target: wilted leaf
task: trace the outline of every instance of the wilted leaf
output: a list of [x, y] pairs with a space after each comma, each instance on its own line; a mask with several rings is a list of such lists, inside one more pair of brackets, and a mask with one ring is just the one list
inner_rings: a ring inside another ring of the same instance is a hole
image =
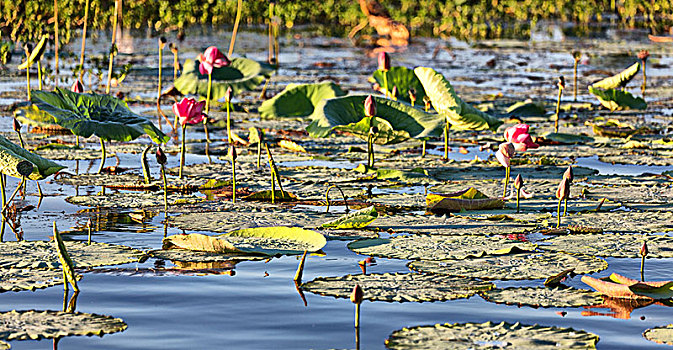
[[660, 344], [673, 345], [673, 323], [671, 325], [647, 329], [643, 334], [643, 335], [647, 340], [655, 342]]
[[[270, 202], [272, 199], [272, 190], [262, 190], [264, 191], [259, 191], [251, 194], [242, 198], [244, 200], [249, 200]], [[273, 191], [275, 201], [297, 201], [297, 196], [291, 193], [284, 191], [278, 190]]]
[[444, 212], [442, 211], [456, 212], [470, 210], [480, 210], [499, 209], [504, 206], [504, 201], [499, 198], [489, 198], [473, 187], [450, 194], [435, 194], [431, 193], [426, 196], [426, 204], [429, 210], [436, 212]]
[[590, 87], [589, 92], [596, 96], [600, 103], [605, 107], [613, 111], [621, 109], [634, 109], [643, 110], [647, 109], [647, 104], [643, 98], [633, 96], [630, 92], [614, 89], [602, 90], [602, 89]]
[[335, 220], [330, 221], [321, 225], [324, 228], [347, 229], [354, 229], [363, 228], [367, 226], [371, 223], [378, 217], [378, 213], [373, 205], [363, 209], [346, 214], [340, 217]]
[[[0, 243], [0, 268], [20, 268], [43, 269], [52, 269], [59, 268], [60, 264], [53, 243], [44, 241], [20, 241], [18, 242], [8, 242]], [[93, 242], [90, 246], [86, 242], [70, 241], [64, 242], [68, 252], [76, 268], [83, 268], [108, 265], [113, 265], [136, 262], [143, 254], [143, 252], [129, 247], [103, 243], [97, 243]]]
[[612, 273], [609, 277], [598, 279], [588, 276], [583, 276], [581, 280], [585, 283], [604, 295], [611, 297], [618, 298], [637, 299], [642, 298], [660, 300], [673, 298], [673, 281], [640, 281], [628, 278], [615, 273]]
[[282, 148], [284, 148], [295, 152], [306, 153], [307, 153], [306, 149], [302, 146], [293, 141], [284, 139], [280, 140], [278, 144]]
[[629, 81], [633, 79], [640, 69], [640, 62], [637, 62], [627, 68], [623, 71], [617, 74], [599, 81], [590, 85], [589, 87], [590, 91], [592, 88], [597, 89], [607, 90], [611, 89], [615, 89], [626, 86]]

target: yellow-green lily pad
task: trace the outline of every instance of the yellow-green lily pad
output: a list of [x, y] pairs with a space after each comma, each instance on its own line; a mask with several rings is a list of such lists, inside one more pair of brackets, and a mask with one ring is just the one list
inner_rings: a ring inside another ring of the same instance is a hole
[[59, 270], [54, 269], [50, 270], [43, 270], [16, 268], [9, 268], [7, 269], [0, 269], [0, 292], [11, 291], [15, 292], [28, 290], [33, 291], [61, 284], [63, 284], [63, 273]]
[[[0, 242], [0, 268], [7, 268], [54, 269], [61, 268], [56, 251], [52, 242], [41, 241]], [[137, 262], [144, 253], [140, 251], [126, 246], [92, 242], [90, 246], [86, 242], [66, 241], [65, 246], [76, 268], [81, 268]]]
[[588, 290], [582, 290], [571, 288], [565, 288], [528, 287], [524, 288], [516, 288], [494, 289], [481, 294], [484, 299], [490, 302], [501, 304], [547, 308], [552, 307], [556, 308], [571, 307], [576, 307], [602, 304], [603, 300], [600, 293], [593, 292]]
[[34, 310], [22, 311], [12, 311], [0, 313], [0, 338], [6, 340], [37, 340], [47, 338], [57, 338], [76, 335], [80, 336], [83, 335], [90, 336], [94, 335], [101, 336], [112, 333], [120, 332], [126, 329], [127, 325], [123, 320], [109, 316], [85, 313], [69, 313], [58, 311], [38, 311]]
[[647, 241], [648, 251], [647, 258], [669, 258], [673, 257], [673, 237], [668, 236], [656, 235], [624, 234], [574, 234], [570, 235], [560, 236], [541, 242], [539, 248], [550, 251], [560, 251], [573, 254], [583, 254], [606, 257], [629, 258], [640, 258], [640, 251], [643, 241]]

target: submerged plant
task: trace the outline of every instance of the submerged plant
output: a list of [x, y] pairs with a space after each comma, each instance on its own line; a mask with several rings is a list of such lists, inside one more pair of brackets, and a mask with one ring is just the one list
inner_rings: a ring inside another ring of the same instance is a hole
[[232, 167], [232, 202], [236, 204], [236, 165], [237, 153], [234, 145], [230, 144], [228, 152], [228, 157], [231, 163]]
[[167, 196], [168, 191], [167, 184], [167, 180], [166, 175], [165, 166], [167, 162], [167, 157], [161, 147], [158, 148], [155, 154], [157, 162], [161, 167], [161, 173], [163, 184], [165, 217], [167, 217], [167, 203], [168, 205]]
[[172, 108], [174, 113], [178, 118], [178, 121], [182, 129], [181, 151], [179, 173], [179, 178], [183, 179], [183, 169], [185, 161], [186, 147], [185, 141], [186, 133], [186, 128], [188, 124], [196, 124], [202, 121], [206, 116], [201, 112], [206, 104], [206, 101], [200, 101], [198, 102], [192, 98], [188, 98], [184, 97], [181, 102], [174, 103]]
[[515, 153], [515, 149], [512, 143], [508, 142], [507, 143], [503, 143], [499, 145], [499, 149], [496, 153], [496, 158], [500, 163], [506, 170], [504, 181], [503, 192], [503, 198], [506, 198], [507, 188], [509, 183], [510, 175], [510, 169], [511, 159]]
[[640, 50], [637, 56], [641, 61], [642, 62], [643, 74], [643, 82], [641, 86], [641, 92], [643, 96], [645, 95], [646, 83], [646, 65], [647, 59], [649, 56], [649, 51], [645, 50]]
[[561, 204], [563, 200], [568, 198], [570, 191], [570, 181], [568, 178], [564, 177], [559, 185], [559, 187], [556, 192], [556, 198], [558, 199], [557, 212], [557, 228], [559, 228], [561, 224]]
[[232, 86], [229, 86], [226, 91], [225, 96], [226, 107], [227, 117], [227, 135], [229, 144], [233, 143], [231, 132], [230, 110], [230, 104], [232, 99], [233, 91], [231, 87]]
[[554, 132], [558, 134], [560, 115], [560, 105], [561, 101], [562, 93], [565, 88], [565, 80], [563, 76], [559, 76], [557, 84], [559, 90], [558, 93], [555, 116], [554, 128]]
[[[574, 177], [572, 165], [569, 165], [565, 172], [564, 171], [563, 178], [568, 180], [569, 191], [570, 191], [570, 186], [571, 186], [574, 179]], [[564, 205], [564, 211], [563, 216], [567, 216], [567, 208], [568, 198], [571, 196], [569, 195], [565, 198]]]
[[577, 101], [578, 76], [578, 65], [581, 59], [582, 55], [583, 54], [579, 51], [576, 50], [571, 52], [574, 60], [573, 77], [573, 95], [574, 101]]
[[378, 56], [378, 69], [382, 71], [383, 73], [384, 86], [383, 87], [385, 90], [385, 94], [387, 98], [390, 90], [389, 90], [387, 78], [387, 73], [390, 69], [390, 56], [385, 52], [380, 52]]
[[[231, 63], [227, 57], [219, 51], [217, 47], [211, 46], [206, 49], [204, 53], [198, 55], [198, 59], [200, 63], [199, 68], [199, 73], [208, 75], [208, 83], [206, 100], [205, 105], [205, 114], [209, 113], [211, 95], [212, 85], [212, 77], [213, 69], [227, 66]], [[203, 121], [206, 140], [210, 144], [210, 140], [207, 125], [207, 118], [204, 118]]]

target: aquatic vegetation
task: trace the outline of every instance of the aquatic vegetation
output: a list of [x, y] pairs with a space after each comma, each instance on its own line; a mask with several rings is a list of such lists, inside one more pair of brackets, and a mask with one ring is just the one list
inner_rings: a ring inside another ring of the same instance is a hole
[[582, 52], [577, 50], [573, 50], [571, 54], [572, 54], [574, 63], [573, 68], [573, 101], [577, 101], [578, 81], [577, 77], [578, 65], [582, 57]]
[[[197, 58], [199, 62], [199, 71], [201, 75], [208, 75], [208, 81], [206, 99], [205, 112], [206, 116], [210, 111], [210, 107], [212, 84], [212, 74], [214, 68], [219, 68], [228, 66], [232, 62], [214, 46], [211, 46], [206, 49], [204, 53], [199, 54]], [[207, 118], [204, 118], [203, 124], [207, 142], [210, 143], [210, 140], [207, 125]], [[229, 86], [225, 96], [229, 92], [230, 87]]]
[[65, 167], [26, 150], [10, 141], [0, 134], [0, 170], [3, 174], [15, 177], [21, 179], [23, 176], [19, 168], [27, 168], [26, 165], [30, 165], [30, 171], [27, 177], [32, 180], [41, 180], [57, 172]]
[[612, 111], [619, 109], [629, 108], [642, 110], [647, 108], [647, 104], [641, 97], [635, 97], [625, 90], [626, 85], [635, 77], [640, 70], [640, 62], [636, 62], [621, 72], [612, 76], [589, 85], [589, 92], [596, 96], [601, 104]]
[[227, 123], [226, 121], [227, 129], [227, 139], [230, 144], [234, 142], [233, 141], [231, 131], [231, 122], [230, 115], [231, 103], [233, 95], [233, 91], [229, 85], [225, 93], [226, 110], [227, 116]]
[[232, 202], [236, 204], [236, 162], [237, 154], [235, 146], [232, 143], [229, 147], [228, 156], [230, 163], [231, 161], [232, 171]]
[[646, 71], [646, 65], [647, 59], [649, 56], [649, 51], [645, 50], [640, 50], [637, 56], [641, 61], [643, 69], [643, 82], [641, 86], [641, 92], [644, 97], [645, 94], [646, 84], [647, 80]]
[[503, 183], [503, 193], [502, 197], [505, 198], [506, 196], [510, 177], [511, 161], [515, 154], [515, 150], [514, 146], [511, 142], [507, 142], [499, 145], [498, 150], [496, 153], [496, 158], [500, 163], [506, 170], [505, 177]]
[[274, 96], [273, 98], [263, 101], [258, 110], [260, 117], [264, 119], [294, 117], [303, 117], [310, 116], [314, 111], [316, 106], [324, 99], [328, 99], [343, 96], [346, 94], [338, 85], [332, 82], [324, 82], [313, 84], [297, 84], [291, 83], [286, 86], [284, 90]]
[[557, 223], [556, 228], [560, 227], [561, 223], [561, 202], [568, 199], [570, 192], [570, 179], [564, 176], [560, 183], [558, 188], [556, 192], [556, 198], [558, 199], [557, 214]]
[[643, 241], [643, 245], [641, 247], [639, 252], [641, 256], [641, 267], [640, 265], [641, 280], [645, 281], [644, 280], [644, 270], [645, 260], [649, 252], [647, 245], [647, 241]]
[[504, 201], [500, 198], [490, 198], [485, 195], [474, 187], [471, 187], [457, 192], [445, 194], [429, 193], [426, 197], [426, 204], [428, 209], [433, 212], [459, 212], [473, 210], [480, 210], [499, 209], [504, 206]]
[[118, 19], [120, 15], [121, 9], [121, 4], [122, 0], [115, 0], [114, 10], [113, 14], [112, 35], [111, 44], [109, 52], [108, 67], [108, 76], [105, 91], [106, 95], [110, 93], [110, 90], [113, 72], [114, 58], [117, 55], [118, 51], [116, 43]]
[[350, 301], [355, 304], [356, 304], [355, 315], [355, 319], [354, 324], [355, 328], [359, 328], [360, 324], [359, 319], [360, 321], [360, 306], [363, 300], [364, 293], [363, 292], [361, 287], [357, 284], [356, 284], [351, 293], [350, 297]]
[[[378, 84], [380, 93], [381, 91], [385, 95], [392, 95], [391, 91], [387, 91], [385, 87], [388, 82], [395, 88], [397, 89], [396, 98], [410, 103], [413, 107], [418, 99], [423, 100], [426, 95], [423, 86], [413, 70], [405, 67], [398, 66], [394, 66], [385, 71], [379, 69], [373, 73], [369, 80], [372, 83]], [[384, 82], [384, 76], [386, 77]]]
[[639, 252], [639, 248], [645, 240], [648, 242], [648, 258], [664, 258], [673, 257], [673, 253], [669, 248], [673, 242], [673, 238], [667, 236], [634, 234], [612, 234], [578, 233], [572, 235], [560, 236], [547, 240], [539, 248], [549, 251], [560, 251], [575, 254], [587, 254], [605, 257], [634, 258], [642, 258]]
[[642, 336], [646, 339], [660, 344], [673, 345], [673, 323], [672, 325], [651, 328], [644, 331]]
[[598, 305], [602, 303], [603, 299], [600, 294], [592, 291], [569, 288], [525, 287], [527, 288], [509, 288], [501, 289], [497, 288], [480, 294], [485, 300], [499, 304], [504, 304], [511, 305], [550, 308], [575, 307], [591, 305]]
[[38, 340], [48, 338], [52, 338], [57, 339], [63, 337], [76, 335], [99, 336], [123, 331], [127, 328], [127, 324], [121, 319], [103, 315], [76, 312], [46, 311], [31, 310], [23, 311], [12, 310], [12, 311], [0, 313], [0, 319], [4, 325], [2, 339], [10, 341], [13, 340]]
[[633, 299], [637, 299], [642, 298], [660, 300], [669, 299], [673, 298], [673, 281], [639, 281], [625, 277], [616, 273], [612, 273], [611, 275], [605, 278], [599, 279], [588, 276], [582, 276], [582, 281], [596, 290], [600, 293], [609, 297]]
[[322, 224], [321, 227], [325, 228], [342, 229], [361, 229], [371, 224], [379, 215], [375, 207], [371, 206], [344, 215], [334, 220]]
[[164, 200], [164, 210], [167, 216], [168, 198], [168, 187], [166, 175], [166, 171], [165, 166], [167, 162], [167, 156], [159, 145], [155, 154], [157, 162], [161, 167], [161, 175], [163, 184]]
[[17, 68], [20, 70], [26, 69], [27, 87], [27, 92], [28, 100], [31, 100], [30, 73], [30, 69], [33, 64], [37, 63], [38, 76], [39, 90], [42, 90], [42, 68], [40, 60], [46, 48], [47, 41], [49, 37], [44, 34], [34, 48], [25, 47], [26, 55], [26, 60]]
[[67, 292], [69, 283], [71, 285], [75, 293], [79, 292], [79, 289], [77, 285], [77, 277], [74, 271], [74, 265], [68, 253], [64, 243], [56, 225], [55, 220], [53, 223], [53, 231], [54, 241], [58, 255], [58, 258], [61, 265], [61, 269], [63, 274], [63, 281], [64, 287]]

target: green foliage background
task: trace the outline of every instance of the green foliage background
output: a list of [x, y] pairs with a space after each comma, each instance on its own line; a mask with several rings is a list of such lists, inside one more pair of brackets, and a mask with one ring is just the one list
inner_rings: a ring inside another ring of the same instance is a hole
[[[380, 0], [394, 18], [409, 26], [413, 34], [451, 35], [460, 38], [494, 38], [512, 36], [516, 33], [524, 37], [538, 20], [555, 19], [579, 24], [579, 28], [588, 28], [588, 24], [608, 21], [607, 17], [625, 27], [648, 27], [657, 33], [673, 24], [673, 2], [668, 0], [451, 0]], [[192, 0], [170, 1], [148, 0], [128, 0], [123, 2], [123, 26], [131, 28], [143, 28], [150, 27], [156, 30], [178, 30], [193, 25], [218, 26], [233, 24], [237, 0]], [[349, 0], [277, 0], [278, 15], [284, 25], [289, 27], [302, 24], [321, 24], [317, 29], [320, 34], [343, 35], [353, 27], [365, 19], [357, 1]], [[0, 0], [0, 30], [3, 40], [22, 41], [36, 41], [42, 32], [53, 33], [53, 2], [41, 0]], [[84, 14], [85, 0], [58, 0], [61, 42], [67, 43], [71, 39], [74, 29], [81, 27]], [[90, 0], [89, 27], [95, 29], [104, 29], [111, 26], [114, 0]], [[269, 5], [267, 0], [245, 0], [243, 4], [243, 23], [254, 24], [265, 24], [268, 20]]]

